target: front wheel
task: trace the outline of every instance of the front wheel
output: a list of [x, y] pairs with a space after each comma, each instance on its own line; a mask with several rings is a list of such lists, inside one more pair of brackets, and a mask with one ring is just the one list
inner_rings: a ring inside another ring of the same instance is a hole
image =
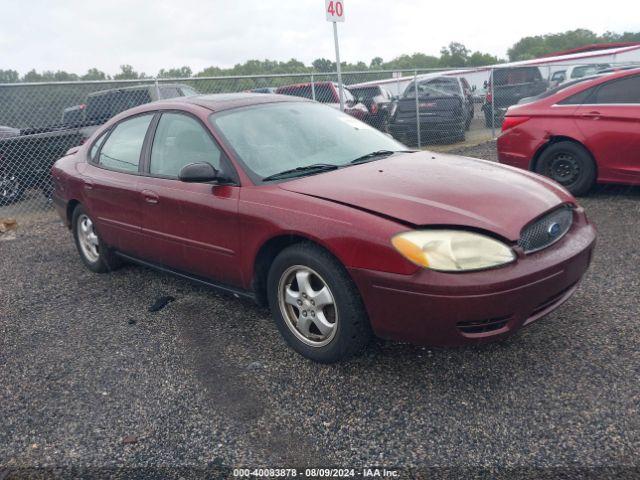
[[287, 248], [276, 257], [268, 273], [267, 292], [270, 308], [278, 329], [289, 345], [300, 354], [312, 360], [323, 363], [331, 363], [347, 358], [360, 352], [368, 343], [372, 335], [367, 315], [358, 291], [342, 265], [327, 251], [311, 243], [300, 243]]
[[544, 150], [536, 164], [536, 172], [546, 176], [556, 181], [576, 196], [585, 195], [592, 188], [595, 183], [596, 177], [596, 167], [590, 153], [582, 146], [574, 142], [568, 141], [562, 141], [552, 144]]

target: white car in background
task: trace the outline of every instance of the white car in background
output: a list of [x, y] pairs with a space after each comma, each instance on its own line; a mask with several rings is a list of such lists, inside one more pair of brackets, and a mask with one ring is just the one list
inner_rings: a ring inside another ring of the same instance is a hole
[[593, 75], [602, 70], [610, 67], [610, 64], [590, 64], [586, 65], [572, 65], [560, 70], [555, 71], [550, 78], [550, 86], [553, 87], [570, 80], [574, 80], [580, 78]]

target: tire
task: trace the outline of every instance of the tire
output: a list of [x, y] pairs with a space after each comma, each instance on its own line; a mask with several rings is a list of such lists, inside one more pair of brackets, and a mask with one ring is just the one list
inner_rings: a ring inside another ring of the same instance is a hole
[[0, 206], [6, 206], [20, 201], [23, 196], [26, 189], [25, 187], [15, 176], [0, 172]]
[[357, 288], [340, 262], [328, 252], [315, 244], [305, 242], [290, 246], [278, 254], [270, 268], [267, 281], [267, 293], [269, 306], [278, 329], [291, 348], [300, 354], [314, 361], [322, 363], [331, 363], [346, 359], [361, 352], [370, 341], [372, 334], [367, 314]]
[[[121, 265], [121, 261], [116, 257], [111, 249], [105, 245], [96, 231], [93, 221], [82, 206], [78, 205], [75, 209], [72, 216], [72, 232], [76, 246], [81, 259], [87, 268], [96, 273], [104, 273], [116, 269]], [[91, 235], [95, 240], [90, 240]]]
[[596, 176], [596, 166], [590, 153], [581, 145], [575, 142], [569, 141], [561, 141], [550, 145], [543, 151], [535, 165], [535, 171], [554, 180], [559, 183], [571, 193], [576, 196], [586, 195], [595, 184]]

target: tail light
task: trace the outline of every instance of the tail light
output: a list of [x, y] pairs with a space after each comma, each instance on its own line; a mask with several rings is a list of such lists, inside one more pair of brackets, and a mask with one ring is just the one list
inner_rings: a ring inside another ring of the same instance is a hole
[[521, 124], [529, 120], [531, 117], [521, 116], [506, 116], [502, 124], [502, 133]]
[[373, 102], [372, 102], [370, 107], [369, 109], [371, 114], [377, 114], [379, 109], [377, 103]]

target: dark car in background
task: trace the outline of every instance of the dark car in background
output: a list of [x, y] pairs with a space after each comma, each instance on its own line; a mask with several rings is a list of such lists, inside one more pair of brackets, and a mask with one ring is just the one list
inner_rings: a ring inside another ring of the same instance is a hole
[[365, 86], [350, 86], [348, 90], [353, 94], [357, 101], [365, 105], [370, 113], [366, 118], [366, 122], [382, 131], [387, 131], [389, 119], [394, 112], [396, 106], [394, 102], [393, 95], [384, 87], [377, 85], [367, 85]]
[[250, 90], [251, 93], [258, 93], [271, 94], [275, 93], [277, 88], [275, 87], [257, 87]]
[[543, 78], [539, 68], [535, 66], [498, 68], [493, 71], [485, 85], [487, 92], [482, 109], [485, 116], [485, 123], [487, 127], [498, 126], [502, 123], [507, 108], [518, 103], [522, 98], [535, 96], [547, 90], [549, 84]]
[[65, 108], [62, 114], [62, 123], [38, 128], [18, 129], [18, 133], [4, 138], [0, 137], [0, 206], [18, 201], [28, 188], [40, 188], [47, 198], [51, 194], [50, 170], [53, 163], [71, 148], [81, 144], [102, 124], [114, 116], [130, 108], [161, 99], [195, 95], [199, 93], [189, 86], [176, 84], [162, 84], [158, 85], [144, 85], [104, 90], [89, 94], [83, 104]]
[[415, 82], [411, 82], [406, 88], [402, 96], [397, 102], [397, 107], [389, 122], [389, 132], [396, 138], [409, 145], [415, 145], [417, 141], [417, 122], [416, 111], [419, 111], [421, 139], [436, 139], [446, 141], [457, 141], [465, 139], [465, 132], [469, 127], [474, 114], [474, 103], [472, 91], [466, 79], [452, 76], [437, 76], [418, 80], [417, 88], [418, 94], [418, 99], [416, 103], [416, 87]]
[[[278, 87], [275, 93], [284, 95], [293, 96], [310, 99], [327, 104], [335, 108], [340, 108], [339, 86], [336, 82], [326, 81], [321, 82], [303, 83]], [[366, 122], [369, 112], [366, 106], [358, 101], [347, 87], [343, 87], [344, 95], [345, 113]]]
[[535, 101], [509, 108], [502, 126], [502, 133], [497, 142], [498, 158], [501, 163], [539, 173], [553, 179], [575, 195], [586, 194], [596, 182], [640, 185], [640, 68], [595, 76], [565, 87], [561, 86]]

